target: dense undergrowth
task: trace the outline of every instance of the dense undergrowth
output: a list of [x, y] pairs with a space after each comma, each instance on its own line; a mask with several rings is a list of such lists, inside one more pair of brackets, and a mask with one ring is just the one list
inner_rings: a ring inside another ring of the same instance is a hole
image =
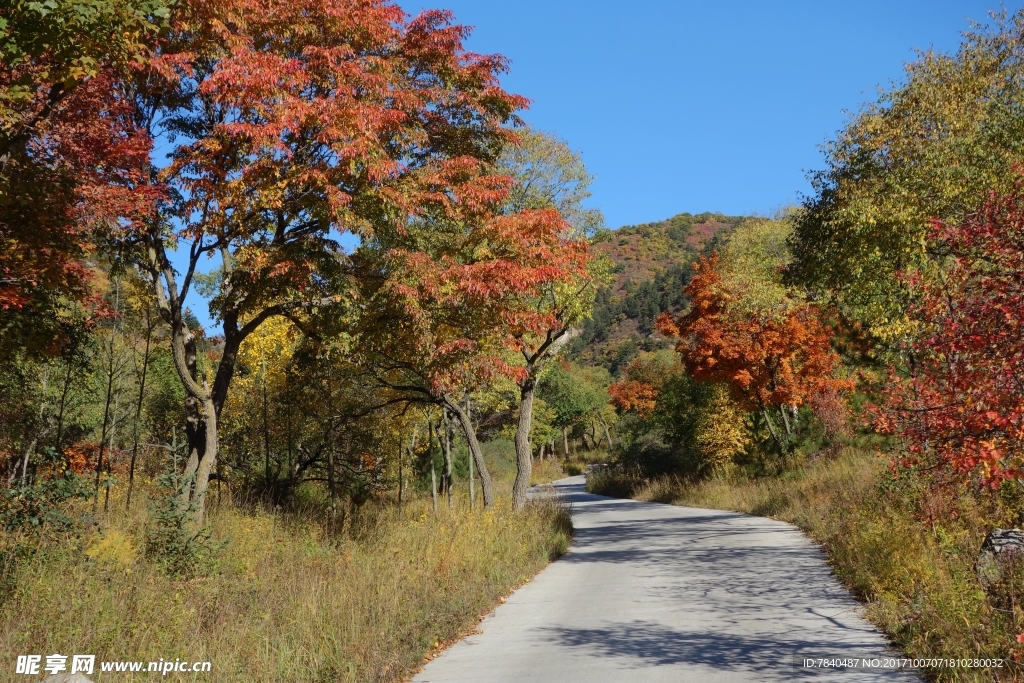
[[629, 476], [613, 470], [587, 478], [590, 492], [649, 501], [729, 510], [784, 520], [798, 525], [823, 547], [836, 574], [866, 605], [866, 616], [890, 636], [896, 646], [910, 657], [1004, 658], [1008, 665], [1002, 669], [935, 669], [927, 674], [937, 681], [1020, 680], [1024, 672], [1014, 661], [1023, 650], [1016, 637], [1024, 628], [1019, 597], [1020, 586], [1010, 586], [1000, 594], [985, 593], [975, 574], [975, 562], [985, 534], [993, 527], [1020, 524], [1018, 493], [1008, 486], [1000, 495], [984, 496], [961, 491], [927, 489], [907, 476], [894, 477], [885, 460], [869, 450], [848, 448], [835, 458], [824, 458], [777, 476], [694, 481], [672, 476], [651, 479]]
[[[214, 540], [222, 545], [192, 578], [176, 578], [145, 554], [145, 534], [152, 511], [140, 495], [126, 513], [121, 488], [113, 489], [109, 516], [75, 534], [44, 537], [2, 536], [0, 550], [9, 562], [0, 614], [0, 638], [9, 661], [0, 662], [3, 671], [13, 671], [16, 653], [95, 653], [97, 661], [181, 659], [212, 662], [212, 673], [198, 676], [215, 681], [399, 681], [411, 675], [429, 654], [467, 631], [505, 595], [566, 550], [573, 532], [567, 510], [555, 501], [533, 503], [514, 515], [506, 496], [491, 510], [472, 509], [461, 487], [451, 506], [442, 498], [434, 515], [429, 494], [417, 493], [398, 510], [393, 501], [368, 503], [340, 529], [334, 529], [315, 508], [292, 512], [214, 500], [210, 516]], [[146, 673], [97, 675], [95, 680], [148, 680]], [[192, 680], [191, 674], [171, 674], [169, 680]], [[559, 474], [550, 465], [537, 474]]]

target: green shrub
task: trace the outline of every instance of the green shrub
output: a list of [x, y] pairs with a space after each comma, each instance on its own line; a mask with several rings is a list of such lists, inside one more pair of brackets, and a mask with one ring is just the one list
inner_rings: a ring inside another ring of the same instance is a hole
[[[20, 530], [40, 530], [45, 527], [66, 531], [74, 527], [75, 519], [67, 514], [66, 506], [74, 500], [87, 498], [93, 493], [88, 478], [70, 471], [55, 476], [37, 475], [32, 481], [6, 489], [0, 497], [0, 527], [9, 532]], [[44, 469], [55, 470], [63, 465], [60, 456], [51, 448], [45, 448], [44, 453], [45, 460]]]
[[161, 491], [150, 499], [150, 511], [145, 540], [145, 555], [170, 576], [184, 578], [208, 573], [215, 568], [217, 552], [224, 544], [213, 542], [212, 531], [209, 526], [197, 527], [194, 520], [197, 509], [196, 503], [188, 500], [187, 495], [195, 479], [178, 473], [176, 461], [172, 461], [166, 471], [155, 480]]

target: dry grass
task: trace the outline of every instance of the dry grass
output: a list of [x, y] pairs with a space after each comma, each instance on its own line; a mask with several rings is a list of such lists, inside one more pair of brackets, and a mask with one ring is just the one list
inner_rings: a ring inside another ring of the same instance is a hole
[[610, 462], [612, 458], [607, 451], [601, 450], [593, 451], [580, 451], [567, 460], [563, 456], [548, 457], [543, 460], [534, 460], [531, 478], [531, 485], [536, 485], [583, 473], [588, 465], [593, 464]]
[[[123, 659], [151, 661], [176, 658], [212, 661], [212, 674], [198, 674], [196, 680], [316, 683], [320, 681], [397, 681], [409, 677], [434, 650], [468, 630], [505, 595], [567, 549], [572, 531], [566, 510], [553, 502], [542, 502], [515, 516], [502, 504], [495, 511], [469, 510], [461, 498], [451, 511], [443, 502], [437, 516], [431, 515], [429, 497], [407, 503], [401, 518], [393, 508], [366, 509], [349, 533], [331, 536], [321, 525], [266, 511], [244, 511], [225, 505], [211, 514], [215, 538], [228, 540], [220, 553], [219, 566], [206, 576], [183, 582], [168, 578], [140, 556], [147, 508], [141, 502], [128, 513], [112, 513], [97, 533], [45, 542], [13, 574], [13, 588], [0, 607], [0, 641], [5, 645], [0, 672], [13, 673], [16, 653], [80, 653], [97, 655], [97, 661]], [[147, 680], [152, 675], [108, 674], [95, 680]], [[168, 680], [193, 680], [190, 676], [170, 674]], [[0, 543], [9, 549], [16, 539], [6, 537]], [[111, 509], [121, 509], [120, 497], [114, 496]]]
[[1020, 607], [999, 611], [1006, 606], [984, 592], [977, 580], [973, 566], [986, 531], [994, 526], [1006, 525], [1014, 514], [1002, 502], [966, 494], [933, 494], [894, 480], [886, 474], [885, 461], [872, 453], [849, 449], [836, 459], [824, 459], [782, 476], [748, 480], [715, 480], [693, 483], [674, 478], [643, 482], [613, 476], [588, 482], [589, 488], [607, 495], [628, 495], [643, 500], [735, 511], [780, 519], [796, 524], [822, 545], [838, 577], [866, 604], [867, 616], [887, 633], [906, 654], [913, 657], [1004, 658], [1010, 668], [936, 670], [928, 672], [932, 679], [944, 681], [1019, 680], [1024, 675], [1012, 660], [1022, 652], [1015, 635], [1024, 629]]
[[561, 479], [567, 476], [561, 462], [552, 458], [547, 458], [542, 461], [535, 460], [531, 472], [531, 485], [537, 485], [547, 483]]

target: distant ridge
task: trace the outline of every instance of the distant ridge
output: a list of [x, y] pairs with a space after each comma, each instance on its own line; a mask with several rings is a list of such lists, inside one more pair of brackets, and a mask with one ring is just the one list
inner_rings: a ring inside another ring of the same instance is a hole
[[654, 319], [663, 311], [676, 311], [686, 305], [682, 290], [690, 279], [693, 262], [701, 255], [714, 249], [730, 231], [743, 221], [745, 217], [706, 212], [701, 214], [682, 213], [661, 221], [604, 230], [595, 237], [594, 251], [611, 259], [614, 281], [598, 292], [594, 314], [573, 346], [574, 355], [583, 363], [607, 366], [614, 374], [641, 350], [652, 350], [668, 344], [652, 334]]

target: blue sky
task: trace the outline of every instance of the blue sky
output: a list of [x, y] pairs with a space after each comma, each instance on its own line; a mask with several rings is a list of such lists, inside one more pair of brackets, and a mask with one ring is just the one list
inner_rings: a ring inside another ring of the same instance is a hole
[[[580, 152], [596, 179], [591, 204], [603, 210], [610, 228], [662, 219], [681, 212], [720, 211], [729, 214], [770, 213], [810, 190], [804, 173], [823, 165], [819, 147], [844, 125], [848, 112], [877, 97], [877, 88], [901, 79], [904, 64], [915, 59], [914, 48], [954, 52], [970, 19], [985, 21], [997, 2], [927, 0], [675, 1], [637, 0], [627, 3], [604, 0], [439, 0], [438, 4], [399, 1], [410, 14], [432, 6], [452, 9], [458, 22], [476, 27], [467, 47], [479, 53], [501, 53], [512, 60], [512, 71], [502, 80], [505, 88], [534, 100], [525, 118], [533, 126], [559, 134]], [[1011, 13], [1024, 2], [1006, 2]]]

